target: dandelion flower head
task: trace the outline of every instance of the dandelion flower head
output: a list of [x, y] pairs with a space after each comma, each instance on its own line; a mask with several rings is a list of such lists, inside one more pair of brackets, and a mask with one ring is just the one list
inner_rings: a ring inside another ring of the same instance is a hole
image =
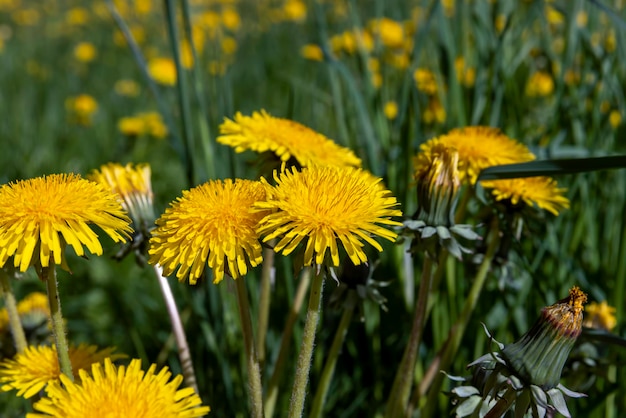
[[306, 243], [304, 255], [304, 265], [323, 264], [328, 249], [333, 266], [339, 266], [339, 245], [343, 246], [351, 261], [356, 265], [368, 261], [363, 248], [365, 241], [381, 252], [383, 247], [372, 237], [378, 236], [393, 242], [398, 234], [385, 227], [402, 225], [389, 218], [403, 215], [397, 208], [398, 203], [388, 190], [380, 185], [380, 180], [364, 170], [348, 167], [330, 167], [308, 167], [299, 172], [295, 168], [274, 176], [277, 184], [268, 191], [268, 200], [254, 205], [258, 209], [265, 209], [273, 211], [263, 218], [259, 225], [259, 231], [265, 242], [275, 238], [279, 240], [274, 250], [288, 256], [302, 242]]
[[235, 115], [234, 120], [226, 119], [220, 126], [221, 135], [217, 138], [218, 142], [233, 147], [238, 153], [250, 150], [261, 153], [269, 151], [274, 153], [283, 161], [288, 161], [293, 156], [302, 167], [317, 165], [322, 166], [328, 165], [361, 167], [361, 160], [350, 150], [340, 146], [323, 135], [299, 123], [286, 119], [273, 117], [262, 109], [260, 112], [253, 112], [252, 116], [244, 116], [239, 112]]
[[593, 302], [585, 307], [585, 314], [586, 314], [583, 325], [591, 328], [602, 329], [610, 332], [617, 324], [617, 320], [615, 315], [616, 311], [616, 308], [608, 305], [606, 301], [599, 302], [601, 303]]
[[[58, 362], [58, 358], [55, 346], [28, 346], [23, 353], [18, 354], [12, 359], [7, 359], [0, 363], [0, 390], [5, 391], [17, 390], [17, 396], [29, 398], [38, 393], [52, 382], [58, 381], [61, 374]], [[113, 354], [116, 348], [107, 348], [99, 350], [96, 346], [82, 344], [78, 346], [70, 346], [69, 355], [74, 375], [79, 370], [89, 368], [92, 364], [101, 362], [106, 358], [116, 359], [126, 357], [122, 354]]]
[[526, 146], [506, 136], [497, 128], [478, 126], [472, 126], [454, 129], [448, 133], [432, 139], [426, 142], [420, 146], [420, 152], [415, 163], [415, 167], [429, 167], [422, 160], [427, 161], [431, 152], [440, 144], [457, 150], [459, 158], [459, 174], [461, 182], [467, 182], [471, 184], [475, 184], [480, 171], [491, 166], [524, 162], [534, 160], [535, 157]]
[[28, 413], [27, 418], [83, 418], [97, 415], [103, 417], [164, 418], [188, 418], [201, 417], [209, 413], [210, 407], [201, 405], [202, 401], [192, 388], [179, 389], [183, 379], [180, 374], [170, 381], [171, 374], [165, 366], [157, 374], [155, 363], [146, 371], [141, 370], [141, 360], [133, 359], [127, 367], [123, 366], [116, 367], [108, 357], [103, 364], [93, 364], [91, 376], [86, 370], [79, 370], [80, 383], [70, 381], [65, 375], [60, 376], [62, 385], [56, 382], [50, 385], [47, 390], [47, 396], [36, 403], [33, 408], [39, 413]]
[[129, 219], [115, 195], [101, 185], [84, 179], [74, 174], [55, 174], [32, 179], [13, 182], [0, 186], [0, 199], [3, 203], [0, 207], [0, 267], [4, 266], [10, 257], [14, 257], [14, 266], [24, 272], [31, 264], [47, 268], [51, 263], [60, 264], [66, 269], [64, 249], [69, 244], [79, 256], [85, 255], [84, 245], [92, 254], [101, 255], [103, 250], [97, 234], [89, 226], [94, 225], [100, 228], [116, 242], [124, 242], [132, 231]]
[[558, 216], [560, 211], [569, 208], [570, 204], [569, 199], [563, 195], [567, 189], [563, 188], [559, 188], [556, 181], [549, 177], [530, 177], [528, 178], [522, 178], [482, 181], [480, 182], [482, 186], [487, 189], [492, 189], [492, 193], [496, 201], [509, 201], [514, 206], [524, 203], [530, 206], [536, 206]]
[[249, 263], [253, 268], [262, 262], [262, 249], [255, 229], [259, 220], [265, 215], [261, 212], [252, 212], [250, 209], [254, 202], [265, 199], [265, 187], [259, 182], [238, 179], [234, 180], [228, 179], [211, 181], [183, 193], [182, 197], [177, 198], [157, 221], [157, 228], [153, 230], [149, 252], [150, 256], [150, 263], [162, 265], [165, 275], [170, 275], [177, 270], [176, 277], [181, 281], [187, 279], [194, 285], [203, 272], [205, 263], [214, 271], [214, 283], [221, 282], [226, 271], [235, 279], [246, 274]]

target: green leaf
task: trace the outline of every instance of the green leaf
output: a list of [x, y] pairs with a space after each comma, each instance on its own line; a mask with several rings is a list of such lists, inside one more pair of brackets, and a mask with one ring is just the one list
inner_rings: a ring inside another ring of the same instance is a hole
[[552, 176], [566, 174], [574, 174], [609, 169], [626, 168], [626, 155], [615, 156], [573, 159], [545, 160], [495, 166], [482, 170], [478, 177], [478, 181], [541, 176]]

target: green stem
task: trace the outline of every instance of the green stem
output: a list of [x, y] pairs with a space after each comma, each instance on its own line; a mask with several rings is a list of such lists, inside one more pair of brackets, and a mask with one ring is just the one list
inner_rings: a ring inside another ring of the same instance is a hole
[[[434, 381], [425, 379], [415, 391], [412, 397], [411, 403], [411, 407], [416, 407], [420, 397], [429, 392], [428, 399], [421, 417], [424, 418], [432, 416], [437, 403], [437, 399], [444, 375], [440, 373], [435, 373], [439, 370], [448, 370], [460, 346], [461, 341], [473, 312], [479, 299], [487, 277], [495, 253], [498, 247], [499, 241], [499, 231], [497, 225], [497, 219], [494, 219], [491, 228], [487, 251], [481, 264], [466, 300], [461, 313], [456, 323], [452, 326], [447, 340], [441, 352], [432, 362], [425, 376], [435, 379]], [[432, 381], [432, 385], [428, 384]]]
[[342, 316], [334, 337], [331, 347], [326, 357], [326, 361], [312, 405], [310, 416], [312, 418], [322, 417], [323, 409], [328, 391], [334, 372], [338, 357], [350, 324], [357, 302], [357, 295], [355, 291], [349, 290]]
[[60, 370], [64, 374], [72, 381], [74, 381], [74, 376], [72, 371], [72, 367], [69, 356], [69, 346], [67, 341], [61, 307], [60, 299], [58, 293], [58, 286], [55, 266], [42, 268], [42, 279], [46, 282], [53, 332]]
[[179, 359], [180, 359], [182, 371], [187, 386], [193, 388], [196, 393], [199, 393], [198, 389], [189, 347], [184, 329], [178, 309], [170, 286], [167, 278], [163, 276], [162, 266], [154, 265], [153, 270], [159, 282], [161, 290], [171, 322], [173, 334], [177, 343]]
[[243, 278], [235, 279], [240, 319], [242, 324], [242, 329], [244, 344], [246, 355], [246, 362], [248, 374], [248, 391], [251, 414], [251, 417], [258, 418], [263, 418], [263, 404], [262, 387], [260, 369], [254, 344], [254, 339], [247, 292], [246, 285]]
[[27, 346], [27, 342], [24, 331], [22, 326], [17, 308], [16, 300], [12, 290], [9, 277], [4, 269], [0, 269], [0, 286], [1, 292], [4, 297], [5, 305], [9, 320], [9, 325], [13, 338], [17, 353], [22, 353]]
[[404, 415], [409, 397], [414, 375], [416, 359], [423, 332], [424, 322], [432, 278], [432, 261], [430, 257], [425, 255], [422, 273], [411, 333], [401, 361], [398, 367], [392, 388], [387, 402], [386, 413], [385, 415], [389, 417], [400, 417]]
[[303, 339], [298, 360], [288, 416], [290, 418], [299, 418], [303, 416], [305, 398], [312, 358], [315, 337], [321, 311], [321, 299], [323, 290], [324, 276], [324, 269], [320, 266], [315, 266], [318, 270], [313, 280], [310, 290], [309, 301], [303, 335]]
[[[260, 293], [258, 323], [256, 345], [259, 363], [262, 367], [265, 362], [265, 358], [266, 354], [265, 345], [269, 319], [269, 311], [271, 299], [271, 284], [274, 278], [274, 257], [275, 253], [273, 249], [265, 247], [263, 251], [263, 264], [260, 289]], [[270, 247], [273, 247], [273, 243], [271, 243]]]
[[265, 417], [270, 418], [273, 416], [276, 403], [278, 396], [278, 386], [282, 377], [290, 346], [292, 340], [293, 330], [306, 294], [311, 278], [311, 269], [306, 269], [299, 280], [299, 284], [292, 307], [289, 312], [285, 326], [282, 335], [278, 356], [274, 366], [274, 370], [270, 379], [267, 390], [267, 396], [265, 402]]
[[509, 387], [506, 391], [503, 396], [499, 398], [498, 402], [491, 408], [485, 416], [485, 418], [498, 418], [503, 417], [510, 408], [514, 405], [516, 397], [516, 390], [511, 387]]

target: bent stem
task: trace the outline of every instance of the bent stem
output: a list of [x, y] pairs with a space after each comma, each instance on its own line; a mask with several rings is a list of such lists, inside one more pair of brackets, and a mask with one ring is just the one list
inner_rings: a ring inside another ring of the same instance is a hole
[[288, 417], [293, 418], [298, 418], [302, 417], [304, 408], [305, 398], [309, 375], [317, 326], [319, 321], [320, 314], [321, 298], [323, 290], [324, 277], [324, 273], [321, 266], [315, 266], [318, 270], [313, 280], [310, 291], [309, 301], [302, 342], [296, 370]]
[[294, 325], [298, 316], [311, 280], [311, 268], [306, 268], [299, 280], [299, 285], [295, 296], [293, 304], [289, 312], [284, 329], [282, 334], [281, 343], [273, 372], [268, 385], [267, 392], [267, 396], [265, 402], [265, 414], [266, 418], [272, 418], [278, 396], [278, 385], [281, 379], [292, 339]]
[[69, 348], [66, 336], [59, 295], [58, 294], [58, 285], [55, 266], [42, 268], [41, 278], [46, 282], [49, 305], [52, 323], [52, 327], [59, 364], [61, 373], [65, 374], [73, 383], [74, 377], [72, 367], [69, 356]]
[[432, 278], [432, 259], [427, 255], [425, 255], [417, 302], [410, 336], [404, 351], [402, 359], [398, 367], [392, 388], [388, 398], [385, 416], [392, 417], [400, 417], [404, 415], [412, 386], [416, 359], [423, 332], [424, 322]]
[[250, 311], [246, 286], [243, 278], [235, 279], [240, 319], [242, 324], [242, 329], [248, 375], [248, 391], [251, 417], [258, 418], [263, 418], [263, 406], [262, 387], [260, 369], [255, 348]]
[[326, 361], [313, 402], [310, 417], [313, 418], [321, 417], [326, 398], [334, 372], [338, 357], [350, 324], [357, 301], [357, 296], [355, 291], [349, 290], [345, 307], [330, 349], [327, 355]]
[[442, 373], [437, 373], [438, 370], [448, 370], [460, 346], [462, 338], [469, 322], [472, 313], [476, 306], [485, 283], [493, 259], [499, 244], [499, 233], [497, 225], [497, 219], [495, 219], [491, 226], [490, 234], [487, 251], [481, 264], [466, 300], [461, 313], [456, 323], [450, 329], [449, 336], [440, 353], [433, 361], [425, 375], [423, 382], [415, 389], [411, 401], [410, 409], [416, 407], [420, 397], [428, 392], [428, 398], [424, 410], [420, 416], [424, 418], [432, 416], [435, 407], [437, 403], [437, 399], [444, 376]]
[[17, 308], [16, 300], [11, 287], [9, 277], [4, 269], [0, 269], [0, 286], [1, 292], [4, 298], [6, 308], [9, 320], [9, 325], [16, 349], [18, 354], [23, 352], [27, 346], [27, 342], [24, 331], [22, 326]]
[[160, 265], [154, 265], [153, 270], [159, 282], [161, 290], [171, 322], [172, 329], [178, 348], [178, 353], [184, 379], [188, 387], [192, 387], [197, 394], [198, 392], [197, 383], [189, 348], [184, 329], [178, 309], [170, 286], [167, 278], [163, 276], [163, 272]]

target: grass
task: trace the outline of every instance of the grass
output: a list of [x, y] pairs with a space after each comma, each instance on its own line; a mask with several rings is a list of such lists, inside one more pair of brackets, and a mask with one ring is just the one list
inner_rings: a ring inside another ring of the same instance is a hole
[[[625, 116], [626, 37], [622, 12], [611, 13], [587, 1], [521, 2], [502, 0], [491, 2], [452, 1], [453, 13], [443, 3], [423, 1], [306, 2], [306, 18], [290, 21], [284, 1], [186, 2], [191, 22], [198, 23], [205, 12], [215, 12], [220, 28], [212, 39], [206, 26], [193, 72], [183, 69], [180, 87], [156, 85], [158, 96], [152, 93], [140, 62], [120, 39], [106, 2], [46, 2], [1, 2], [0, 131], [0, 183], [58, 172], [88, 173], [106, 162], [148, 162], [152, 168], [157, 214], [185, 190], [212, 178], [258, 178], [255, 153], [238, 154], [214, 141], [223, 118], [265, 109], [273, 115], [296, 120], [353, 149], [398, 198], [407, 217], [417, 209], [411, 162], [422, 142], [462, 125], [492, 125], [531, 148], [540, 159], [582, 158], [624, 154], [624, 123], [611, 123]], [[530, 327], [542, 308], [565, 296], [572, 285], [579, 285], [592, 299], [615, 305], [618, 324], [612, 333], [624, 337], [626, 265], [626, 175], [622, 169], [555, 175], [572, 205], [558, 217], [539, 212], [527, 221], [522, 238], [501, 266], [493, 266], [448, 373], [463, 374], [465, 365], [486, 352], [488, 343], [479, 322], [484, 322], [499, 341], [511, 343]], [[60, 292], [71, 341], [118, 347], [120, 352], [181, 371], [158, 286], [147, 270], [128, 258], [118, 263], [106, 257], [83, 260], [71, 256], [72, 275], [60, 272]], [[373, 278], [392, 283], [382, 289], [388, 312], [369, 302], [363, 305], [363, 322], [351, 322], [324, 408], [327, 416], [381, 416], [411, 325], [422, 260], [416, 256], [413, 272], [404, 270], [402, 247], [386, 244]], [[233, 283], [188, 285], [171, 280], [191, 346], [201, 396], [215, 416], [247, 416], [245, 362]], [[448, 259], [429, 300], [431, 307], [417, 359], [415, 379], [418, 385], [462, 310], [478, 268], [469, 258], [463, 263]], [[113, 2], [131, 31], [143, 28], [145, 38], [136, 37], [142, 57], [172, 56], [172, 45], [187, 32], [185, 12], [177, 2], [154, 3], [137, 0], [125, 9], [122, 2]], [[622, 347], [598, 347], [599, 365], [617, 365], [592, 371], [595, 378], [584, 390], [590, 397], [567, 402], [573, 416], [616, 417], [625, 409]], [[351, 54], [331, 49], [334, 36], [384, 16], [406, 24], [412, 47], [395, 51], [376, 38], [373, 51], [356, 48]], [[277, 355], [285, 319], [297, 288], [290, 259], [277, 255], [267, 340], [267, 361], [262, 372], [266, 384]], [[326, 306], [336, 284], [327, 282], [310, 381], [311, 401], [342, 312]], [[146, 111], [160, 111], [171, 132], [165, 139], [127, 136], [118, 130], [118, 119]], [[279, 417], [286, 412], [302, 325], [302, 311], [275, 411]], [[89, 123], [77, 124], [65, 101], [80, 94], [90, 94], [99, 104]], [[526, 83], [535, 71], [546, 71], [553, 85], [546, 97], [528, 97]], [[434, 95], [417, 90], [413, 74], [417, 68], [431, 70], [437, 85]], [[91, 42], [98, 52], [94, 62], [80, 62], [72, 55], [76, 43]], [[31, 272], [14, 286], [18, 298], [43, 287]], [[255, 322], [258, 303], [259, 268], [246, 277]], [[22, 416], [28, 405], [16, 402], [11, 392], [0, 395], [9, 416]], [[141, 87], [138, 97], [116, 94], [114, 84], [121, 79], [133, 80]], [[312, 42], [326, 50], [323, 62], [308, 60], [300, 55], [301, 47]], [[455, 62], [459, 56], [474, 73], [472, 84], [458, 79]], [[467, 209], [469, 223], [478, 223], [483, 205], [473, 199]], [[443, 120], [430, 122], [424, 113], [438, 103], [445, 112]], [[434, 396], [440, 417], [452, 409], [444, 394]], [[240, 26], [225, 28], [225, 10], [237, 10]], [[384, 104], [395, 101], [399, 112], [393, 120], [384, 116]], [[236, 40], [236, 53], [222, 52], [224, 38]], [[82, 8], [89, 23], [67, 23]], [[408, 61], [403, 69], [390, 64], [395, 54]], [[564, 383], [578, 381], [570, 366]], [[29, 13], [40, 17], [30, 25], [23, 24]], [[226, 67], [221, 74], [211, 70], [220, 65]], [[606, 4], [610, 9], [619, 10], [618, 4]], [[380, 76], [380, 87], [370, 81]]]

